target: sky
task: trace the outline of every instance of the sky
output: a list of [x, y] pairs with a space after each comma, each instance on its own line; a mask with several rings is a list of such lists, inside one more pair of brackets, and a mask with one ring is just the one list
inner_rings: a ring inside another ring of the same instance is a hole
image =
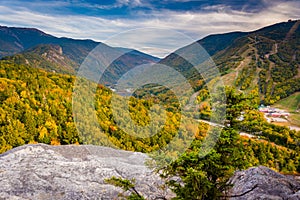
[[47, 33], [60, 37], [70, 37], [78, 39], [91, 39], [109, 44], [113, 46], [118, 46], [138, 49], [150, 54], [162, 57], [178, 48], [211, 34], [222, 33], [234, 31], [252, 31], [268, 25], [293, 19], [300, 19], [300, 0], [294, 0], [189, 0], [44, 0], [0, 0], [0, 25], [11, 26], [37, 28]]

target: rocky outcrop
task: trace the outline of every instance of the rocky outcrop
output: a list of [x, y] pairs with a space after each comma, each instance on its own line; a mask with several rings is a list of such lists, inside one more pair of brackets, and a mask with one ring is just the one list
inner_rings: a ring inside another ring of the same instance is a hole
[[[120, 199], [119, 193], [124, 192], [120, 189], [104, 182], [104, 178], [109, 178], [113, 176], [136, 180], [136, 190], [148, 199], [164, 199], [159, 197], [163, 197], [170, 200], [173, 195], [171, 191], [162, 189], [163, 182], [158, 175], [145, 166], [145, 162], [148, 158], [146, 154], [118, 150], [106, 147], [86, 145], [76, 146], [50, 146], [42, 144], [28, 145], [16, 148], [0, 155], [0, 200], [5, 199], [35, 200], [86, 199]], [[237, 171], [229, 181], [234, 185], [229, 194], [232, 200], [299, 200], [300, 198], [300, 183], [292, 177], [285, 176], [274, 171], [266, 167], [261, 166], [243, 171]]]
[[144, 163], [148, 157], [144, 154], [140, 153], [116, 150], [108, 147], [92, 146], [50, 146], [41, 144], [35, 145], [27, 145], [16, 148], [0, 155], [0, 199], [29, 199], [40, 200], [77, 199], [118, 199], [118, 195], [122, 190], [104, 182], [104, 179], [114, 176], [130, 179], [135, 178], [136, 182], [136, 190], [138, 191], [148, 199], [154, 199], [160, 196], [164, 196], [168, 198], [172, 195], [170, 191], [163, 191], [160, 187], [163, 183], [159, 176], [146, 167]]
[[[230, 199], [235, 200], [300, 200], [300, 184], [297, 180], [292, 177], [285, 176], [274, 171], [266, 167], [260, 166], [259, 167], [253, 168], [243, 171], [237, 171], [231, 179], [231, 183], [234, 185], [231, 191], [231, 196], [237, 195], [237, 197]], [[241, 194], [245, 194], [241, 196]]]

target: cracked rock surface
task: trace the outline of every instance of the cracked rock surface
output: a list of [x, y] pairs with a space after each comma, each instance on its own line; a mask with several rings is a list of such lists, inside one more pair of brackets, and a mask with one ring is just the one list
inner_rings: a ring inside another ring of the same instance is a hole
[[0, 199], [33, 199], [37, 200], [70, 199], [74, 200], [79, 199], [105, 199], [110, 200], [115, 199], [119, 199], [118, 194], [123, 191], [121, 189], [105, 183], [104, 179], [114, 176], [129, 179], [135, 178], [136, 182], [136, 189], [148, 199], [154, 199], [159, 196], [165, 196], [168, 200], [172, 195], [170, 191], [163, 191], [160, 187], [163, 183], [159, 176], [146, 167], [144, 163], [148, 157], [144, 154], [135, 152], [122, 151], [106, 147], [86, 145], [78, 146], [52, 146], [41, 144], [35, 145], [27, 145], [18, 147], [0, 155]]
[[[231, 195], [237, 195], [246, 193], [245, 195], [233, 198], [230, 199], [235, 200], [300, 200], [300, 184], [297, 180], [292, 177], [285, 176], [274, 171], [268, 168], [263, 166], [254, 167], [244, 171], [237, 171], [231, 179], [231, 183], [234, 185], [231, 191]], [[252, 192], [245, 193], [249, 191]]]

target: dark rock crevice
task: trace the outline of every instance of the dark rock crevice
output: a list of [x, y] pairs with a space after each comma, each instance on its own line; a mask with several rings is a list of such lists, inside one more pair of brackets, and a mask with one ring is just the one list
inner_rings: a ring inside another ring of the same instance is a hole
[[246, 192], [251, 190], [254, 186], [258, 186], [253, 190], [245, 194], [245, 195], [230, 199], [235, 200], [253, 200], [262, 199], [271, 200], [275, 199], [282, 200], [300, 200], [300, 182], [292, 177], [285, 176], [274, 171], [268, 168], [263, 166], [258, 167], [254, 167], [244, 171], [237, 171], [230, 181], [234, 185], [231, 191], [231, 196], [238, 194], [242, 194]]

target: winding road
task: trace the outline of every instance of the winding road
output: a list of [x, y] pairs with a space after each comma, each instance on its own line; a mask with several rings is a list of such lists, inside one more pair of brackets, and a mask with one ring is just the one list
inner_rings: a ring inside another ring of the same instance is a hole
[[[221, 127], [225, 127], [224, 125], [215, 123], [207, 120], [197, 119], [198, 122], [203, 122], [209, 124], [211, 126]], [[239, 134], [242, 136], [246, 136], [250, 138], [253, 138], [258, 136], [256, 136], [245, 132], [239, 131]]]

